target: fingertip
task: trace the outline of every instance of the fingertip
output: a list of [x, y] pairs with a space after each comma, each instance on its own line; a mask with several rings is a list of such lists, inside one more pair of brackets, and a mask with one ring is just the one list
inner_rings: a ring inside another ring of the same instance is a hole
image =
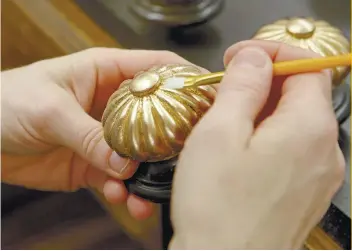
[[258, 46], [248, 46], [238, 50], [238, 51], [234, 56], [229, 63], [229, 66], [235, 65], [237, 66], [241, 65], [242, 66], [246, 65], [247, 66], [251, 66], [252, 70], [257, 69], [262, 69], [266, 66], [271, 66], [272, 62], [271, 58], [265, 50]]
[[[253, 92], [256, 96], [247, 101], [251, 104], [253, 100], [257, 100], [257, 96], [263, 96], [262, 93], [266, 94], [270, 91], [272, 76], [272, 61], [266, 51], [259, 47], [255, 46], [248, 46], [238, 51], [232, 58], [228, 65], [225, 75], [220, 84], [218, 94], [218, 99], [223, 96], [230, 97], [235, 103], [237, 98], [243, 98], [243, 94], [249, 94], [253, 96]], [[235, 100], [234, 95], [238, 96]]]
[[121, 157], [113, 151], [108, 161], [108, 167], [107, 172], [108, 174], [116, 179], [123, 180], [125, 180], [132, 177], [136, 171], [139, 165], [139, 162], [130, 159], [126, 159]]
[[225, 69], [228, 65], [230, 61], [231, 61], [235, 54], [235, 50], [236, 44], [235, 44], [231, 46], [225, 51], [223, 59], [223, 63], [225, 67]]
[[106, 181], [103, 188], [103, 193], [107, 201], [113, 204], [117, 204], [126, 201], [128, 193], [127, 194], [127, 190], [122, 182], [120, 181], [110, 179]]
[[[236, 123], [236, 128], [232, 128], [235, 132], [239, 142], [246, 143], [253, 132], [256, 118], [265, 105], [271, 89], [272, 81], [272, 60], [266, 51], [262, 48], [258, 46], [246, 46], [246, 44], [242, 44], [242, 49], [238, 50], [236, 44], [236, 52], [229, 62], [226, 72], [219, 86], [215, 105], [224, 112], [228, 114], [226, 117], [226, 123], [231, 124]], [[225, 123], [224, 117], [222, 120]]]
[[152, 203], [141, 198], [137, 196], [133, 195], [129, 195], [127, 199], [127, 206], [131, 216], [138, 220], [143, 220], [148, 218], [152, 215], [153, 211], [153, 205]]
[[248, 43], [248, 41], [243, 41], [236, 43], [232, 45], [225, 51], [223, 59], [223, 63], [226, 68], [227, 66], [232, 59], [238, 51], [246, 47]]
[[140, 162], [133, 160], [129, 160], [128, 168], [126, 170], [123, 174], [122, 177], [123, 181], [124, 179], [128, 179], [130, 178], [134, 175], [137, 170], [139, 166]]

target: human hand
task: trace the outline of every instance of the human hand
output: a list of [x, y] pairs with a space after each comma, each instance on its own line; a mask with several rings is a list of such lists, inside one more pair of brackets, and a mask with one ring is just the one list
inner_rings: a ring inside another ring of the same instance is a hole
[[331, 77], [328, 71], [272, 78], [272, 62], [317, 57], [316, 53], [274, 42], [252, 40], [239, 43], [229, 48], [225, 55], [226, 74], [219, 86], [217, 97], [213, 106], [195, 127], [187, 140], [180, 156], [173, 183], [172, 206], [172, 220], [174, 228], [174, 237], [170, 247], [180, 249], [290, 249], [301, 248], [309, 233], [322, 217], [330, 205], [333, 196], [343, 181], [345, 163], [337, 142], [338, 136], [338, 125], [332, 108], [331, 91]]
[[122, 81], [132, 77], [138, 72], [158, 64], [179, 63], [189, 63], [180, 57], [170, 52], [160, 51], [148, 51], [95, 48], [67, 56], [43, 61], [24, 67], [8, 71], [2, 73], [2, 171], [2, 181], [35, 189], [61, 191], [73, 191], [80, 188], [91, 187], [96, 189], [104, 194], [107, 200], [113, 203], [119, 203], [127, 200], [127, 205], [132, 216], [141, 219], [148, 217], [152, 212], [152, 204], [132, 195], [128, 195], [122, 180], [131, 177], [137, 168], [138, 163], [121, 158], [109, 148], [103, 137], [103, 132], [100, 120], [108, 99], [119, 86]]

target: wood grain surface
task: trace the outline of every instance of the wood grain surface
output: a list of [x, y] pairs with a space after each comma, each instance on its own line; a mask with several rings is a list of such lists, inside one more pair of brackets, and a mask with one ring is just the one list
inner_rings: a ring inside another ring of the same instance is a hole
[[70, 0], [3, 0], [2, 3], [3, 18], [2, 23], [2, 42], [1, 46], [2, 54], [2, 69], [7, 69], [24, 65], [43, 59], [65, 55], [89, 48], [102, 46], [107, 47], [121, 47], [118, 43], [99, 27]]
[[[68, 54], [89, 48], [98, 46], [111, 47], [120, 47], [120, 45], [108, 34], [98, 26], [71, 0], [2, 0], [2, 38], [1, 49], [2, 69], [7, 69], [24, 65], [43, 59], [55, 57]], [[112, 206], [106, 203], [99, 194], [97, 197], [118, 222], [123, 225], [126, 230], [137, 238], [145, 239], [148, 234], [143, 236], [143, 232], [148, 232], [148, 229], [158, 229], [158, 216], [156, 215], [149, 221], [145, 223], [136, 222], [131, 218], [127, 216], [126, 208]], [[306, 242], [306, 248], [313, 250], [323, 249], [334, 250], [341, 248], [323, 231], [317, 227], [311, 233]], [[88, 226], [95, 227], [103, 224], [92, 219]], [[153, 233], [153, 238], [157, 238], [156, 233]], [[50, 246], [46, 242], [44, 246]]]

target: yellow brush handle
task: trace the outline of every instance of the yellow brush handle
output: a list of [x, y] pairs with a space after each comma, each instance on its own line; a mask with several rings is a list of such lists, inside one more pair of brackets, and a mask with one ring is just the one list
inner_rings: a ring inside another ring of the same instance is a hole
[[323, 69], [333, 68], [339, 66], [346, 66], [351, 65], [351, 54], [342, 55], [329, 57], [303, 59], [291, 61], [278, 62], [273, 65], [273, 73], [275, 76], [284, 75], [288, 75], [300, 73], [313, 72], [321, 71]]
[[[314, 72], [320, 71], [324, 69], [333, 68], [339, 66], [351, 66], [352, 54], [345, 54], [343, 55], [335, 56], [318, 58], [302, 59], [297, 60], [289, 61], [278, 62], [273, 64], [273, 76], [285, 75], [289, 75], [301, 73]], [[186, 78], [184, 87], [206, 85], [218, 83], [221, 81], [225, 73], [226, 72], [214, 72], [216, 73], [212, 73]]]

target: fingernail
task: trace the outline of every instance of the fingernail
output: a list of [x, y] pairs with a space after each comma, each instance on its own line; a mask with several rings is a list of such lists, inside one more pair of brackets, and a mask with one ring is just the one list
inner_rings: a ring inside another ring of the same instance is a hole
[[258, 48], [252, 47], [247, 47], [249, 48], [245, 48], [237, 53], [231, 61], [230, 65], [242, 65], [247, 67], [260, 68], [264, 68], [266, 65], [268, 61], [268, 57], [266, 53], [262, 50]]
[[110, 155], [109, 161], [108, 163], [111, 169], [120, 174], [122, 174], [127, 170], [131, 160], [125, 159], [119, 156], [116, 152], [112, 152], [111, 157]]

